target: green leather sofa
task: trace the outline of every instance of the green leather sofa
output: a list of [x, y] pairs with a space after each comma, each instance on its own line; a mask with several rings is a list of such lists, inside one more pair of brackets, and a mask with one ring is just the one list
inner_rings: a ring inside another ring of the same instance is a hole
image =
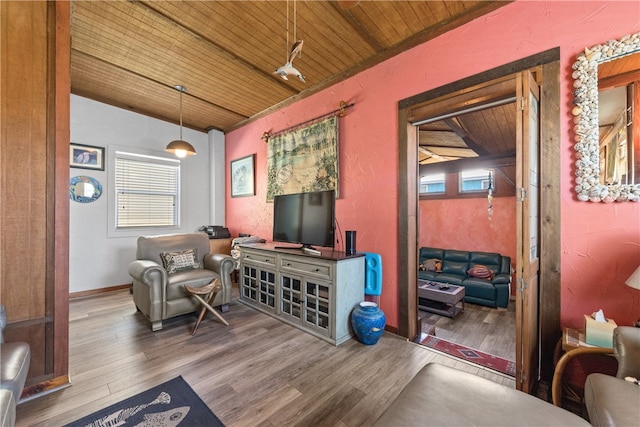
[[[511, 272], [511, 261], [510, 257], [488, 252], [454, 250], [429, 247], [421, 247], [419, 253], [419, 264], [423, 265], [426, 260], [441, 260], [441, 271], [418, 270], [418, 279], [428, 280], [455, 285], [464, 286], [465, 292], [464, 301], [496, 308], [507, 308], [510, 296]], [[473, 266], [486, 266], [493, 273], [493, 277], [489, 279], [469, 275], [469, 271]]]

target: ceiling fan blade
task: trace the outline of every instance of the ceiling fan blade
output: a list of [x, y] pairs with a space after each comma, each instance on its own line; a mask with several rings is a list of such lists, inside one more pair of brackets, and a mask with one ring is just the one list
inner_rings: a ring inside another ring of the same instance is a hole
[[359, 4], [361, 0], [337, 0], [338, 5], [343, 9], [350, 9], [355, 7]]

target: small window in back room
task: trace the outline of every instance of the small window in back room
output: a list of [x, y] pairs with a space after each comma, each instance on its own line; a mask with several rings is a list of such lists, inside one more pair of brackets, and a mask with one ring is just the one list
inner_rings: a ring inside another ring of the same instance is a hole
[[116, 229], [121, 229], [141, 227], [158, 227], [162, 228], [179, 226], [180, 199], [180, 162], [176, 160], [121, 152], [117, 152], [115, 160], [115, 173]]
[[461, 193], [468, 192], [486, 192], [490, 187], [493, 188], [493, 177], [492, 170], [488, 169], [479, 169], [475, 170], [464, 171], [460, 172], [459, 186], [460, 186], [459, 190]]
[[445, 184], [445, 173], [440, 173], [436, 174], [425, 175], [421, 177], [420, 176], [419, 191], [420, 194], [444, 194], [446, 189]]

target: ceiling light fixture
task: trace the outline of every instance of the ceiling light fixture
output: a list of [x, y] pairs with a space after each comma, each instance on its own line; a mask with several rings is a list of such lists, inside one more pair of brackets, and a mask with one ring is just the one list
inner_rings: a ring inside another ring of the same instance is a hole
[[182, 139], [182, 94], [187, 92], [187, 89], [183, 86], [177, 85], [173, 87], [180, 92], [180, 139], [172, 141], [166, 146], [165, 151], [172, 153], [174, 153], [177, 157], [182, 158], [186, 157], [188, 155], [195, 155], [196, 151], [194, 147], [189, 143]]

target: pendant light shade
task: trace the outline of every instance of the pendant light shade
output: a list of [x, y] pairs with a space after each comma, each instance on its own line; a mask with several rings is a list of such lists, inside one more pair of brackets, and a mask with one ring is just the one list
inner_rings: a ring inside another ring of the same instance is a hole
[[196, 151], [194, 147], [189, 143], [182, 139], [182, 93], [187, 91], [186, 87], [178, 85], [174, 88], [180, 92], [180, 139], [171, 141], [166, 147], [165, 151], [173, 153], [178, 157], [182, 158], [188, 155], [195, 155]]
[[196, 153], [195, 148], [189, 143], [183, 140], [173, 140], [166, 146], [165, 151], [173, 153], [178, 157], [184, 158], [188, 155], [195, 155]]

